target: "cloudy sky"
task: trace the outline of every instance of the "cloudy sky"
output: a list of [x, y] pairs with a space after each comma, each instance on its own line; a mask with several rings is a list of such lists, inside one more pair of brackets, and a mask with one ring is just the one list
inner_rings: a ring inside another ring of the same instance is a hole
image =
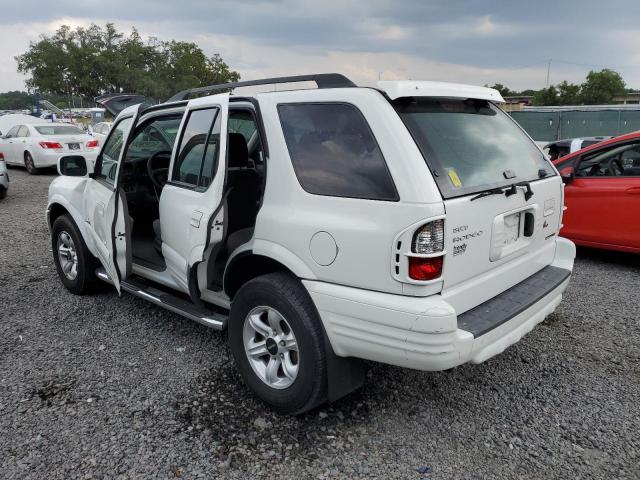
[[273, 0], [177, 0], [0, 0], [0, 91], [22, 89], [24, 78], [16, 73], [15, 55], [22, 53], [39, 35], [53, 33], [62, 23], [73, 26], [114, 22], [120, 29], [129, 30], [133, 25], [145, 36], [197, 42], [207, 54], [218, 53], [246, 79], [270, 76], [333, 71], [343, 73], [362, 84], [371, 84], [379, 78], [441, 80], [477, 84], [500, 82], [514, 89], [540, 88], [545, 85], [548, 59], [551, 59], [550, 82], [555, 83], [565, 80], [581, 82], [590, 69], [613, 68], [621, 73], [630, 87], [640, 88], [640, 0], [583, 1], [545, 0]]

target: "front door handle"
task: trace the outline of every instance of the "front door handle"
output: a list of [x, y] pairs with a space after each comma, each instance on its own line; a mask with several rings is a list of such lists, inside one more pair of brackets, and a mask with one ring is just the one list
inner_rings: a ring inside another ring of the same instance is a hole
[[640, 187], [631, 187], [625, 190], [627, 191], [624, 191], [628, 194], [636, 195], [640, 195]]
[[199, 228], [201, 220], [203, 216], [203, 212], [196, 210], [192, 212], [191, 221], [190, 223], [192, 227]]

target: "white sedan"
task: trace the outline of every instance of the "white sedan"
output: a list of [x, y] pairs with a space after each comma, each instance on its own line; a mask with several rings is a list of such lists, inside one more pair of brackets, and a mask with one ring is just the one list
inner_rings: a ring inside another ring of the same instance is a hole
[[3, 136], [0, 145], [0, 150], [4, 155], [6, 163], [10, 165], [24, 165], [30, 174], [35, 174], [41, 168], [56, 166], [60, 157], [73, 154], [80, 154], [87, 159], [88, 164], [93, 164], [99, 150], [99, 142], [79, 128], [73, 125], [61, 123], [41, 123], [43, 124], [16, 125]]

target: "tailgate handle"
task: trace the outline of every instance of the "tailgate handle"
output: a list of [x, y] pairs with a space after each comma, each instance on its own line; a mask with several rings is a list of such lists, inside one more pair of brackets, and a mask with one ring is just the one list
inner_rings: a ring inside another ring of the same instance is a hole
[[534, 214], [530, 212], [526, 212], [524, 216], [524, 222], [523, 235], [526, 237], [530, 237], [532, 236], [534, 232], [535, 220]]

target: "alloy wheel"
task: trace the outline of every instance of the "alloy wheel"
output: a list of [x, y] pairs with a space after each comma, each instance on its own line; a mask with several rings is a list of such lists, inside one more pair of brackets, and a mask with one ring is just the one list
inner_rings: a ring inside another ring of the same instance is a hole
[[270, 387], [277, 389], [284, 389], [292, 385], [297, 376], [300, 362], [298, 343], [291, 327], [283, 315], [273, 308], [266, 306], [258, 306], [251, 310], [245, 319], [243, 330], [243, 341], [245, 353], [254, 372], [262, 381]]
[[61, 231], [58, 236], [57, 247], [59, 263], [64, 275], [70, 280], [75, 280], [78, 273], [78, 258], [74, 242], [70, 235], [65, 231]]

